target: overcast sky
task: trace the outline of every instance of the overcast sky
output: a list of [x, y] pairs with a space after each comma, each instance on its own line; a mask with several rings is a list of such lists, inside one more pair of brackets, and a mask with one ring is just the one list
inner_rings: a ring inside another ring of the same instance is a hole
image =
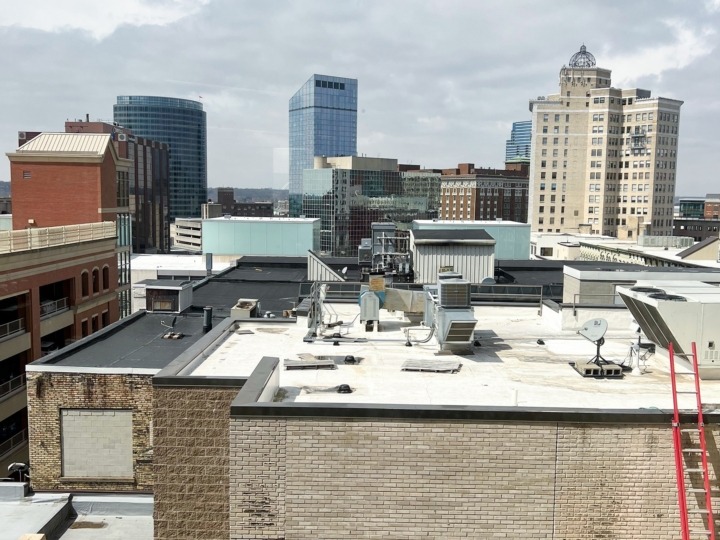
[[[584, 42], [601, 67], [611, 69], [614, 87], [643, 87], [660, 96], [684, 100], [681, 116], [677, 195], [702, 195], [720, 190], [717, 167], [720, 118], [720, 0], [576, 1], [377, 0], [373, 1], [111, 0], [25, 0], [3, 4], [0, 20], [0, 93], [3, 105], [0, 115], [0, 146], [4, 152], [15, 150], [18, 130], [62, 131], [64, 120], [85, 117], [110, 120], [117, 94], [160, 95], [202, 100], [208, 119], [208, 186], [287, 188], [288, 99], [314, 72], [359, 79], [358, 152], [438, 168], [469, 162], [486, 167], [503, 167], [505, 143], [513, 121], [529, 119], [528, 100], [557, 91], [559, 70]], [[7, 160], [0, 180], [10, 180]]]

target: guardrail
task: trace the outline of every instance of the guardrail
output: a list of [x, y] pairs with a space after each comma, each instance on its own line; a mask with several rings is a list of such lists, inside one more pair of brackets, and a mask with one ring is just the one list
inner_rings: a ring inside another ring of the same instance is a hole
[[116, 225], [113, 221], [54, 227], [5, 231], [0, 231], [0, 253], [8, 253], [63, 245], [101, 239], [116, 238]]
[[600, 305], [615, 306], [619, 308], [622, 307], [622, 308], [626, 307], [619, 294], [597, 294], [575, 293], [573, 297], [572, 307], [573, 309], [573, 316], [577, 315], [577, 306], [590, 305], [599, 305], [592, 302], [580, 302], [580, 298], [612, 298], [613, 302], [601, 304]]
[[25, 373], [19, 376], [9, 380], [4, 383], [0, 384], [0, 400], [6, 395], [25, 386], [26, 382]]
[[8, 454], [16, 448], [22, 445], [27, 443], [28, 439], [28, 433], [26, 428], [20, 432], [14, 435], [9, 439], [2, 443], [0, 443], [0, 458], [1, 458]]
[[57, 300], [51, 301], [45, 301], [41, 303], [40, 308], [40, 316], [42, 317], [68, 308], [69, 300], [68, 298], [62, 298]]
[[12, 334], [24, 331], [25, 327], [23, 319], [18, 319], [4, 324], [0, 324], [0, 338], [8, 336]]
[[[486, 285], [475, 284], [471, 286], [471, 301], [479, 303], [484, 302], [532, 303], [537, 304], [541, 307], [543, 300], [546, 296], [546, 287], [551, 293], [555, 290], [551, 286], [531, 285], [497, 284]], [[325, 296], [328, 300], [343, 301], [357, 301], [362, 286], [369, 284], [358, 282], [321, 282], [326, 286]], [[301, 283], [298, 294], [301, 299], [311, 296], [313, 283]], [[421, 291], [423, 285], [400, 283], [393, 283], [390, 288]]]

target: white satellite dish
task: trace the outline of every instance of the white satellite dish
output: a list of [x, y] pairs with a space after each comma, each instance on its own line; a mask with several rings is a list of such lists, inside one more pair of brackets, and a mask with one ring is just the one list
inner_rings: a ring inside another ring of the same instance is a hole
[[604, 336], [608, 329], [608, 322], [604, 319], [599, 318], [587, 321], [577, 333], [593, 343], [597, 343], [602, 339], [604, 343]]

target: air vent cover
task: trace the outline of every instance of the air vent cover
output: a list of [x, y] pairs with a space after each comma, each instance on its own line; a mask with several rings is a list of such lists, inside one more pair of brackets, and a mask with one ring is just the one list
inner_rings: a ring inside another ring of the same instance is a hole
[[647, 295], [651, 298], [658, 300], [674, 301], [685, 302], [687, 301], [685, 297], [677, 295], [668, 294], [664, 292], [654, 293]]
[[460, 279], [448, 279], [439, 281], [439, 306], [446, 308], [466, 308], [470, 306], [471, 294], [471, 286], [469, 281]]

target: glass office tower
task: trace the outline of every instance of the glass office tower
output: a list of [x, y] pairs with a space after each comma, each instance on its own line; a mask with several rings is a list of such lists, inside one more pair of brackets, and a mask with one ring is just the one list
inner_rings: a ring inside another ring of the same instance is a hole
[[329, 168], [304, 170], [303, 176], [302, 213], [308, 218], [320, 218], [320, 251], [333, 256], [356, 256], [362, 239], [371, 237], [371, 223], [376, 222], [392, 222], [400, 230], [409, 230], [414, 219], [433, 219], [438, 217], [441, 175], [437, 173], [426, 173], [418, 171], [402, 172], [386, 170], [364, 170]]
[[200, 206], [207, 200], [207, 160], [206, 115], [200, 102], [176, 98], [148, 96], [118, 96], [114, 109], [114, 121], [124, 127], [131, 129], [136, 135], [169, 144], [169, 204], [168, 215], [171, 220], [177, 217], [201, 217]]
[[506, 155], [505, 160], [507, 161], [513, 158], [520, 157], [530, 158], [531, 150], [532, 121], [521, 121], [513, 123], [510, 139], [506, 141]]
[[289, 101], [289, 187], [290, 217], [297, 217], [302, 214], [303, 170], [313, 168], [314, 156], [324, 156], [328, 157], [357, 155], [357, 80], [315, 74], [303, 85]]

